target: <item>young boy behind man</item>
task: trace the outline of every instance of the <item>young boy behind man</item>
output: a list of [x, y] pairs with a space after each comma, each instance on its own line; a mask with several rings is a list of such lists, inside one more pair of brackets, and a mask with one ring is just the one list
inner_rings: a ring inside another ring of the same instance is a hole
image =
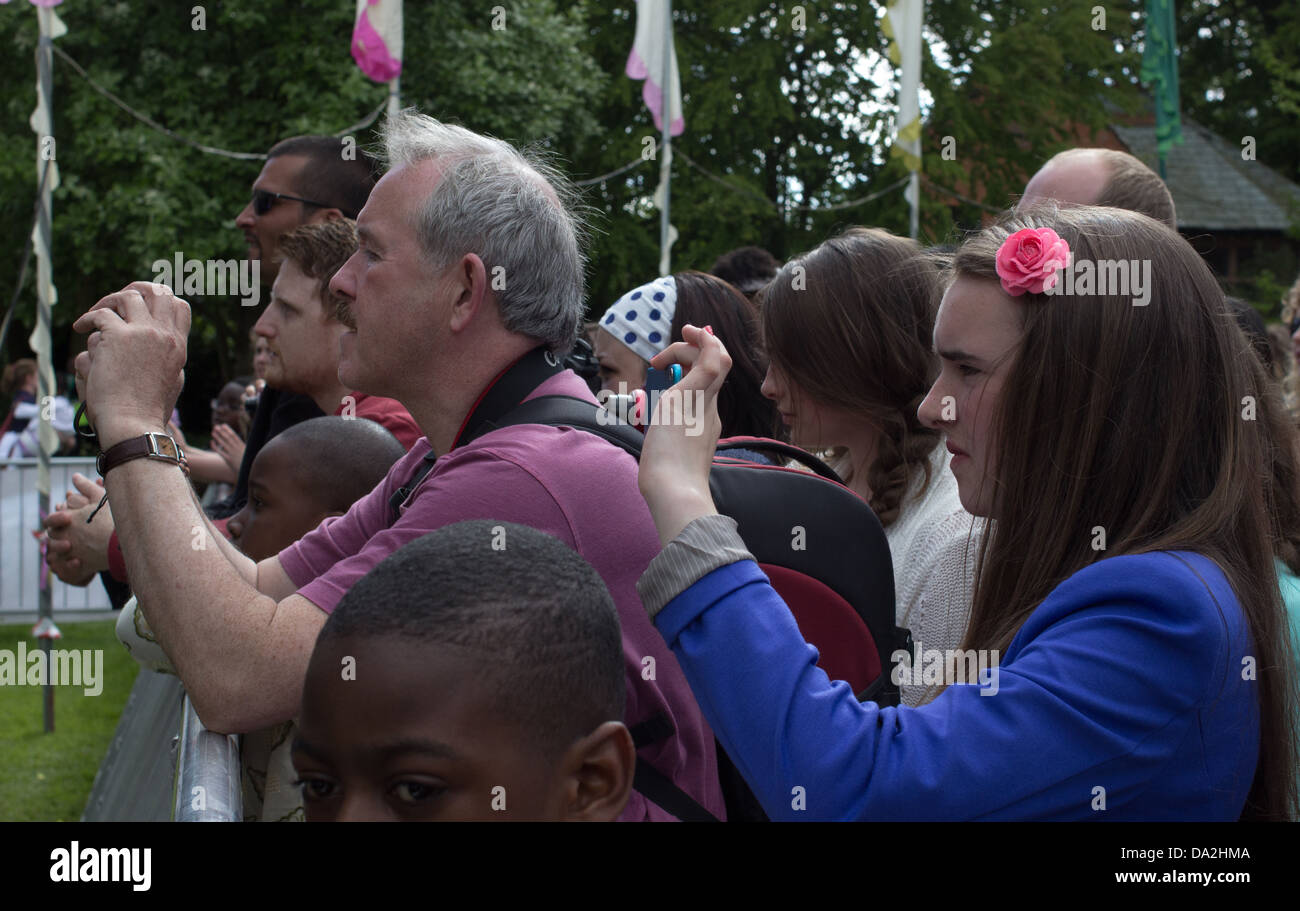
[[[328, 416], [311, 419], [292, 426], [268, 441], [256, 456], [250, 468], [248, 501], [227, 523], [232, 542], [249, 557], [258, 561], [272, 557], [332, 516], [340, 516], [377, 485], [406, 450], [387, 429], [369, 420]], [[295, 784], [288, 748], [294, 722], [287, 722], [243, 735], [241, 751], [245, 821], [302, 821], [302, 799]], [[173, 673], [169, 661], [156, 644], [139, 606], [124, 609], [118, 623], [118, 636], [142, 665]]]

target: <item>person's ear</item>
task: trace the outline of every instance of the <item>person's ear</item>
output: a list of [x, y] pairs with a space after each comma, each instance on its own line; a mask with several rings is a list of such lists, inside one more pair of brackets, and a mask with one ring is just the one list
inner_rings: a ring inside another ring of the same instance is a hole
[[450, 327], [453, 332], [461, 331], [470, 324], [488, 295], [488, 279], [484, 263], [476, 254], [468, 253], [452, 266], [451, 279], [455, 300], [452, 307]]
[[631, 794], [636, 760], [635, 748], [628, 728], [621, 722], [610, 721], [601, 724], [591, 733], [574, 742], [566, 752], [561, 763], [565, 803], [562, 817], [569, 821], [615, 821], [623, 811]]
[[341, 210], [333, 207], [318, 209], [305, 219], [304, 224], [317, 224], [345, 217]]

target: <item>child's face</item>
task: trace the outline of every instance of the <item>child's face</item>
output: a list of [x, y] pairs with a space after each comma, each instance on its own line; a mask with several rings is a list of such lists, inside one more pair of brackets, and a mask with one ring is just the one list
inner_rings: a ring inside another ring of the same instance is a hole
[[[531, 746], [529, 736], [501, 713], [481, 684], [483, 653], [389, 637], [332, 639], [317, 645], [308, 670], [293, 761], [301, 783], [307, 821], [408, 820], [557, 820], [572, 817], [573, 798], [583, 789], [562, 772], [563, 760], [550, 761]], [[627, 800], [625, 796], [609, 809], [615, 819]]]
[[244, 387], [240, 384], [232, 382], [223, 387], [220, 393], [213, 403], [212, 414], [212, 425], [223, 423], [237, 431], [241, 431], [241, 420], [244, 414], [243, 401]]
[[256, 562], [274, 556], [315, 528], [331, 513], [320, 506], [317, 499], [324, 492], [303, 490], [296, 470], [298, 458], [311, 458], [311, 454], [295, 452], [290, 444], [281, 444], [280, 439], [272, 439], [257, 455], [250, 469], [247, 504], [226, 524], [232, 540], [243, 553]]

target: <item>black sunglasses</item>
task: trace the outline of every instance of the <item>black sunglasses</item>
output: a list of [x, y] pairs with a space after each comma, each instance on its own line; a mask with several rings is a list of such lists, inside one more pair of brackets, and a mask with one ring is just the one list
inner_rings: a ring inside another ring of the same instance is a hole
[[1289, 335], [1295, 335], [1297, 331], [1300, 331], [1300, 313], [1292, 319], [1289, 328]]
[[273, 208], [277, 201], [282, 199], [300, 202], [321, 208], [332, 208], [327, 204], [313, 201], [291, 195], [271, 192], [263, 190], [254, 190], [252, 194], [252, 204], [254, 213], [259, 216], [264, 216]]

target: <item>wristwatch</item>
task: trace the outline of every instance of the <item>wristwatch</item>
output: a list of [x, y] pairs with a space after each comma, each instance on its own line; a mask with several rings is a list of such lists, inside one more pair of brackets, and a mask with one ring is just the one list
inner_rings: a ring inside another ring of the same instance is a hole
[[99, 475], [104, 476], [112, 469], [126, 462], [140, 458], [149, 458], [163, 461], [177, 465], [188, 475], [189, 471], [188, 463], [181, 448], [169, 434], [158, 432], [151, 432], [119, 442], [98, 455], [96, 465]]

